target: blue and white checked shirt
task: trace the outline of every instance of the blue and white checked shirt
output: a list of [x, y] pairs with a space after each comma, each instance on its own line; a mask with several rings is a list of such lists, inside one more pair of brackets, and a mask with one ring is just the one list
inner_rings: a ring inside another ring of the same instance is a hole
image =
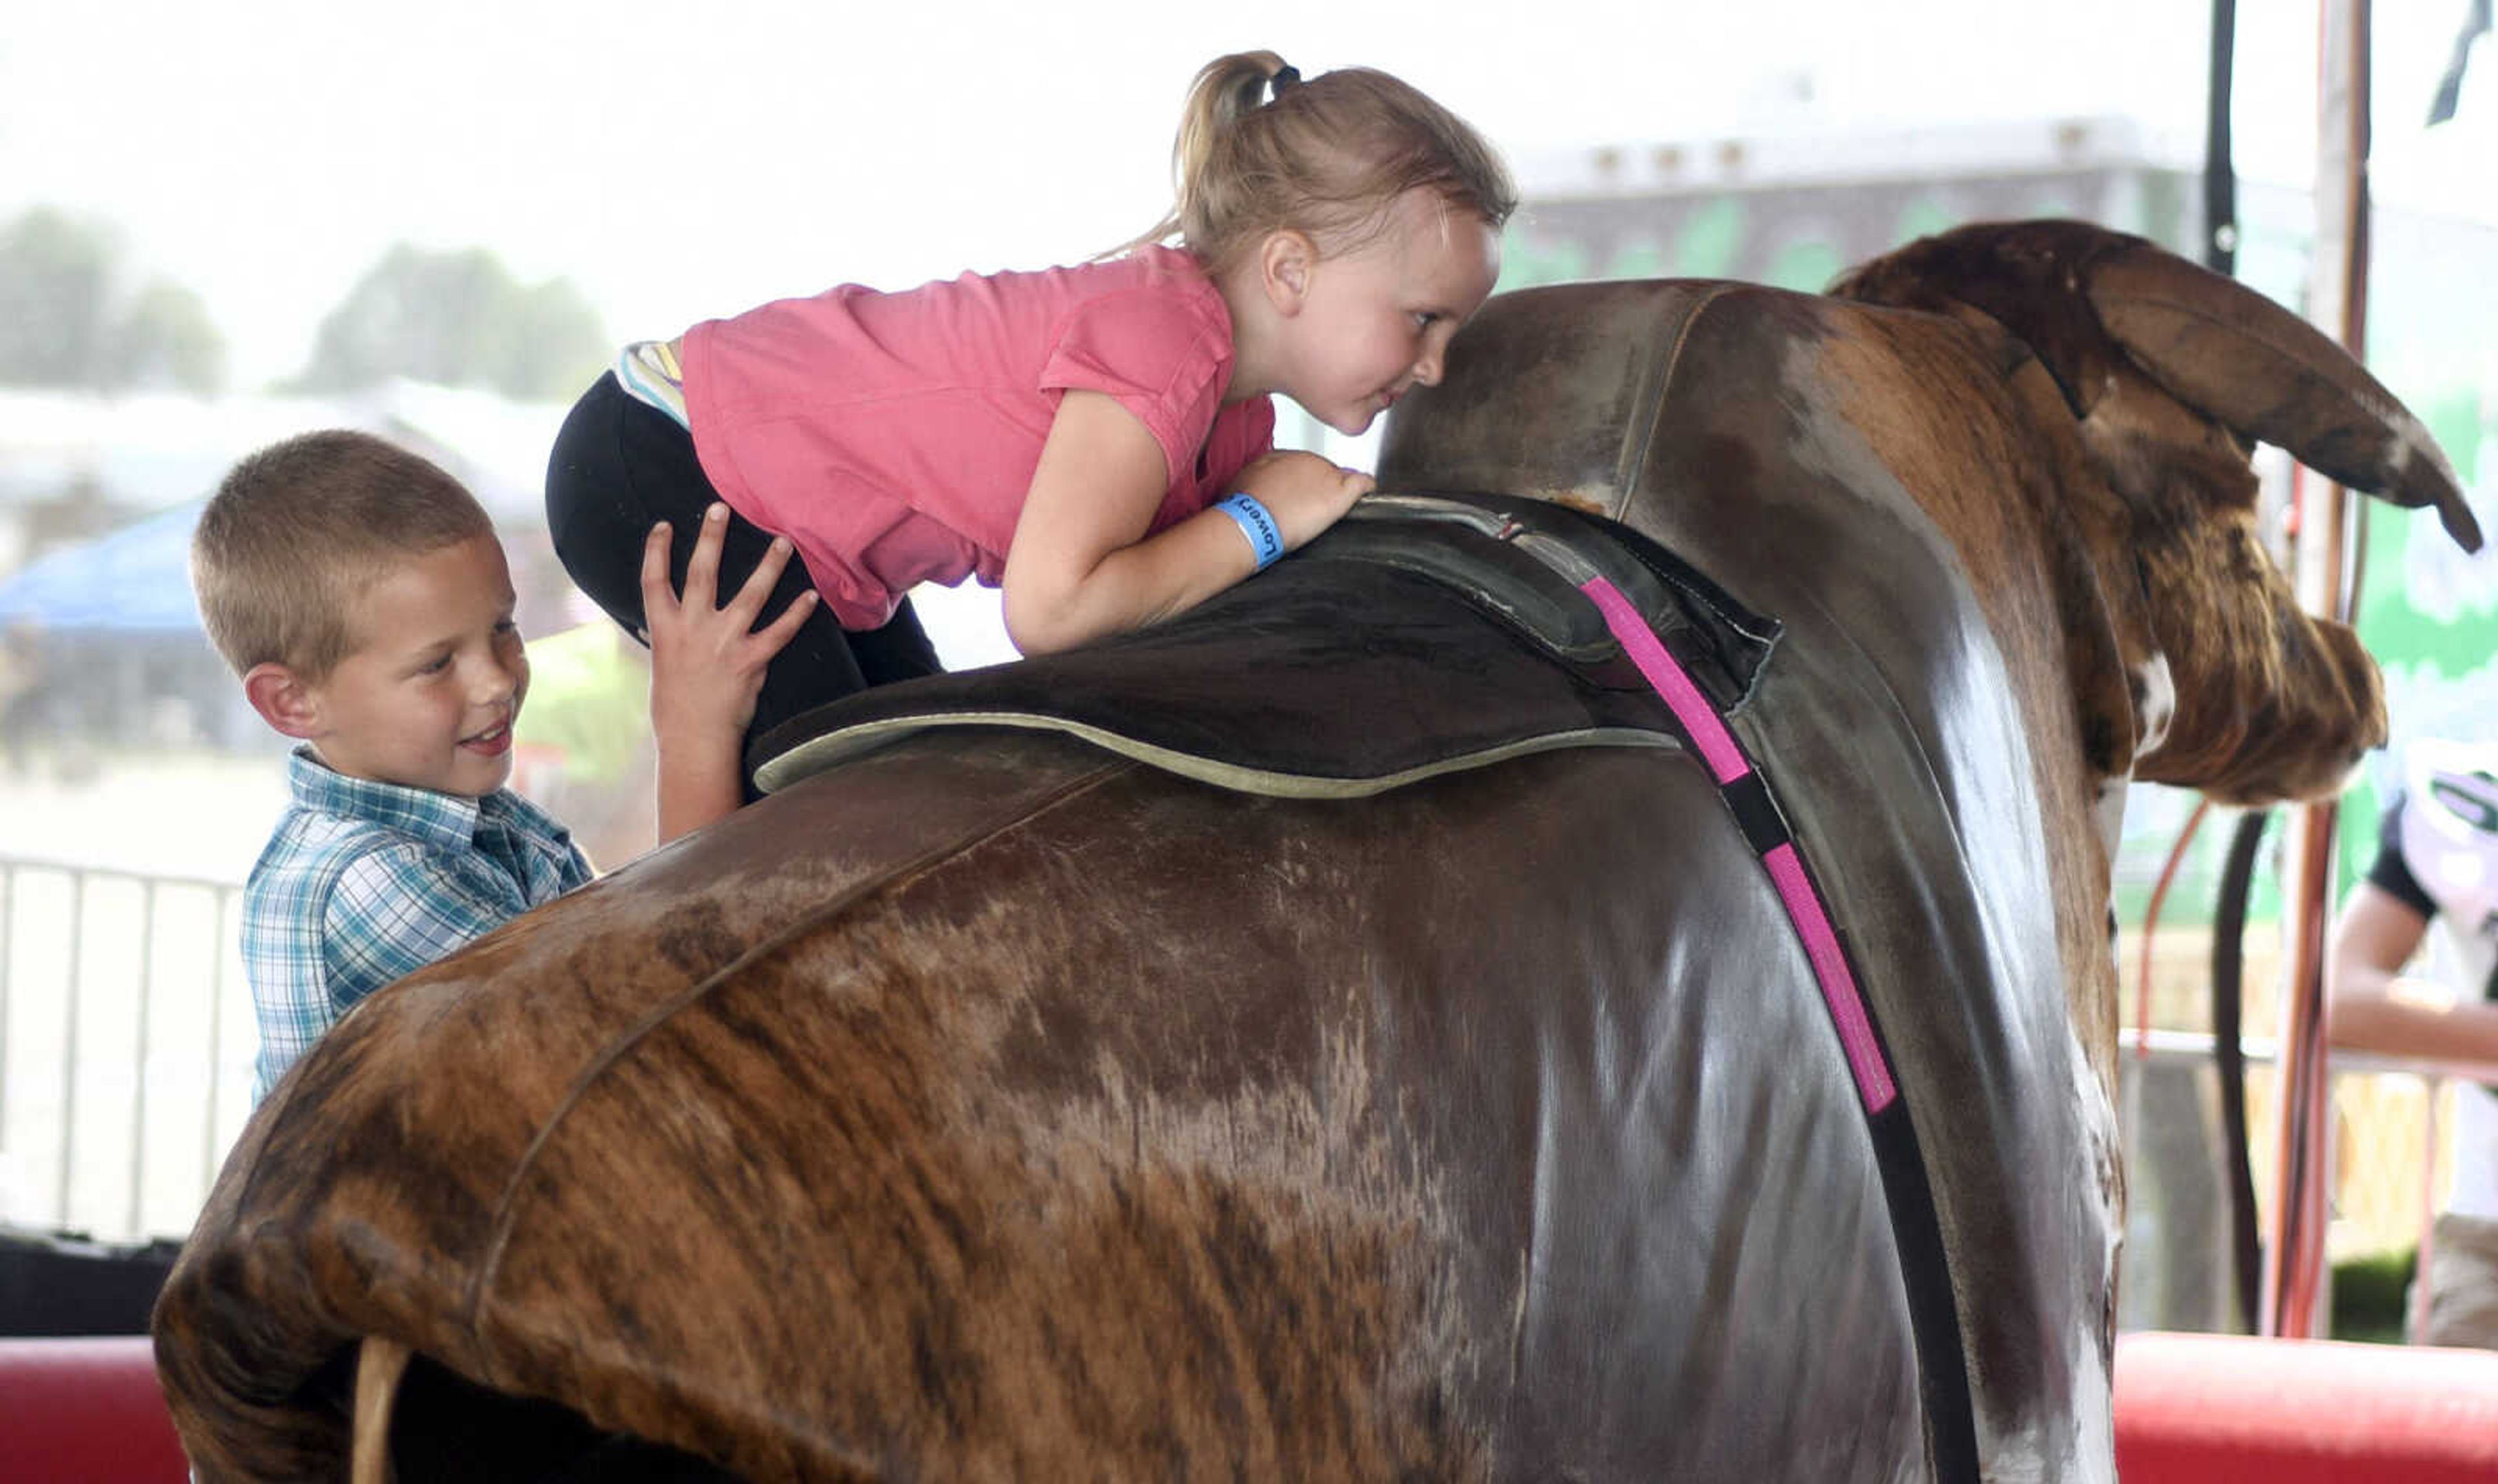
[[246, 880], [241, 926], [242, 956], [260, 1031], [254, 1096], [256, 1102], [325, 1030], [372, 991], [439, 959], [509, 919], [592, 879], [589, 866], [560, 823], [507, 789], [480, 799], [343, 776], [300, 747], [289, 762], [290, 805]]

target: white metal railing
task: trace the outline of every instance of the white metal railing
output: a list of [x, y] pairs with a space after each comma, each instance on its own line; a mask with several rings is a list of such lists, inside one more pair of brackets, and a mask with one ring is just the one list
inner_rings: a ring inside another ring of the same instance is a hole
[[[2333, 1074], [2412, 1074], [2434, 1080], [2450, 1079], [2498, 1084], [2498, 1062], [2482, 1062], [2464, 1058], [2438, 1058], [2376, 1053], [2337, 1048], [2330, 1051]], [[2210, 1033], [2155, 1028], [2127, 1027], [2118, 1034], [2120, 1058], [2206, 1063], [2216, 1055], [2217, 1041]], [[2242, 1036], [2239, 1043], [2249, 1065], [2270, 1064], [2277, 1059], [2278, 1043], [2270, 1037]]]
[[185, 1233], [248, 1109], [249, 1064], [256, 1045], [236, 949], [240, 886], [236, 882], [28, 858], [0, 858], [0, 1224], [80, 1231], [106, 1241]]
[[[2327, 1047], [2326, 1073], [2329, 1079], [2362, 1076], [2407, 1076], [2420, 1081], [2424, 1101], [2418, 1184], [2413, 1223], [2416, 1246], [2415, 1274], [2426, 1275], [2432, 1257], [2437, 1170], [2442, 1150], [2438, 1107], [2449, 1081], [2498, 1086], [2498, 1064], [2466, 1058], [2415, 1057]], [[2121, 1096], [2129, 1144], [2132, 1137], [2143, 1071], [2146, 1066], [2212, 1065], [2218, 1043], [2210, 1033], [2130, 1026], [2119, 1033]], [[2424, 1332], [2429, 1295], [2426, 1282], [2413, 1283], [2405, 1318], [2406, 1334], [2415, 1341]], [[2273, 1038], [2246, 1036], [2239, 1041], [2248, 1066], [2270, 1065], [2278, 1060], [2278, 1044]], [[2329, 1166], [2335, 1145], [2327, 1139], [2322, 1144]], [[2329, 1188], [2338, 1172], [2329, 1168], [2321, 1172]]]

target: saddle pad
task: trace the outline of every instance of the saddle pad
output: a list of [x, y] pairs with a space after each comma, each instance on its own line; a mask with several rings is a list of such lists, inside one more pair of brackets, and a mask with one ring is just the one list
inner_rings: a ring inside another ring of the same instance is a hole
[[1355, 797], [1531, 752], [1577, 746], [1681, 746], [1674, 721], [1579, 587], [1593, 575], [1610, 578], [1720, 710], [1741, 708], [1777, 641], [1776, 621], [1748, 613], [1674, 555], [1612, 521], [1530, 499], [1390, 494], [1363, 499], [1345, 521], [1294, 555], [1173, 620], [1065, 653], [876, 688], [806, 712], [753, 742], [748, 759], [760, 788], [771, 793], [901, 738], [938, 727], [989, 726], [1061, 731], [1161, 769], [1235, 790], [1291, 797]]

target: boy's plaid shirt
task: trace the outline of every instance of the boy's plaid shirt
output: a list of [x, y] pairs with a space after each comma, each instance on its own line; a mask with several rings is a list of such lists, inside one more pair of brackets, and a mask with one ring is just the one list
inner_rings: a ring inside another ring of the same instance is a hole
[[260, 1031], [255, 1100], [340, 1016], [373, 991], [450, 953], [517, 915], [592, 879], [590, 868], [561, 824], [507, 789], [476, 799], [340, 775], [303, 748], [289, 760], [290, 806], [247, 879], [242, 910], [242, 956]]

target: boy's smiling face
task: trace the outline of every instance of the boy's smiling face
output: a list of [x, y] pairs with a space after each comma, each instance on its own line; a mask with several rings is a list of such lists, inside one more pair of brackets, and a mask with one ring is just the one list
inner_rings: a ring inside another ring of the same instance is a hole
[[323, 763], [341, 774], [473, 798], [489, 795], [509, 781], [513, 724], [528, 687], [528, 667], [513, 616], [515, 597], [503, 553], [493, 535], [480, 535], [406, 560], [363, 591], [348, 617], [353, 648], [327, 676], [304, 688], [313, 715], [304, 735]]

